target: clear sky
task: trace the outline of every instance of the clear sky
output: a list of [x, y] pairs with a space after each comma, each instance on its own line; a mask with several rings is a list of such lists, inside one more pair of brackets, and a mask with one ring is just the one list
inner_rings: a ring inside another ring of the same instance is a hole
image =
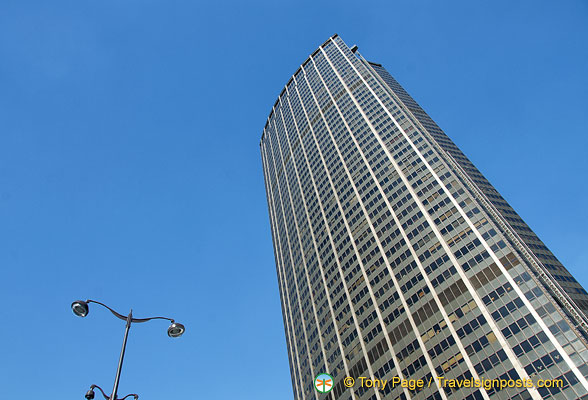
[[587, 174], [588, 170], [588, 4], [584, 1], [355, 1], [259, 1], [99, 0], [43, 1], [3, 0], [0, 4], [0, 392], [3, 398], [81, 399], [92, 382], [111, 392], [125, 324], [94, 305], [86, 319], [76, 318], [69, 308], [72, 300], [89, 298], [102, 301], [125, 314], [132, 307], [136, 317], [167, 315], [185, 324], [188, 332], [181, 339], [168, 339], [164, 321], [132, 326], [119, 394], [138, 393], [142, 399], [292, 399], [291, 385], [258, 144], [269, 111], [281, 89], [300, 64], [334, 32], [370, 60], [383, 64], [471, 159], [584, 286], [588, 288]]

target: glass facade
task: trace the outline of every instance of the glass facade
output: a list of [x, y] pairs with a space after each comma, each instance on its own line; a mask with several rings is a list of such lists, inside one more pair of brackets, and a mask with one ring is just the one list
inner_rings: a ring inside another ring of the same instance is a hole
[[[369, 62], [335, 35], [314, 52], [299, 68], [282, 91], [270, 113], [260, 143], [292, 382], [296, 399], [499, 399], [588, 398], [588, 294], [466, 157], [381, 65]], [[458, 382], [492, 379], [532, 381], [533, 387], [480, 388], [447, 386], [439, 377]], [[384, 389], [359, 385], [361, 377], [383, 379], [422, 380], [431, 384], [413, 388], [389, 384]], [[314, 390], [314, 376], [324, 372], [333, 376], [333, 389], [326, 395]], [[537, 387], [538, 380], [558, 379], [557, 387]], [[348, 389], [343, 378], [354, 377], [357, 383]]]

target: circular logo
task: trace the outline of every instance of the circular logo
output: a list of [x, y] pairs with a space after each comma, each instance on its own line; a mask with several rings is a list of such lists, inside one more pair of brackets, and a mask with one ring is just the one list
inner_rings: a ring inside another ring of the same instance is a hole
[[326, 393], [330, 392], [333, 388], [333, 377], [330, 375], [326, 373], [321, 373], [315, 377], [314, 381], [314, 385], [316, 389], [319, 393]]

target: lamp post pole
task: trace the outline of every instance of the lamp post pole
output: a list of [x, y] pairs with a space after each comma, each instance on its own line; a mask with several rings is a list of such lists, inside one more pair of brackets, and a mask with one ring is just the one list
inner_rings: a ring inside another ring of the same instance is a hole
[[124, 337], [121, 351], [115, 380], [112, 395], [110, 400], [117, 400], [117, 392], [123, 363], [128, 335], [131, 326], [132, 318], [132, 308], [127, 317], [126, 321], [126, 325]]
[[94, 388], [98, 388], [106, 400], [123, 400], [129, 396], [133, 396], [137, 400], [138, 394], [129, 394], [121, 399], [117, 399], [117, 395], [124, 358], [129, 331], [132, 323], [141, 323], [156, 319], [163, 319], [172, 322], [167, 331], [169, 337], [180, 337], [185, 331], [185, 327], [181, 324], [172, 319], [165, 317], [134, 318], [132, 314], [132, 308], [126, 317], [120, 314], [106, 305], [97, 301], [91, 300], [83, 301], [79, 300], [72, 303], [71, 308], [75, 315], [82, 317], [88, 316], [89, 310], [89, 303], [96, 303], [106, 308], [119, 319], [126, 321], [125, 332], [117, 369], [113, 390], [111, 396], [107, 396], [99, 386], [92, 384], [90, 390], [85, 394], [86, 399], [90, 400], [94, 399]]

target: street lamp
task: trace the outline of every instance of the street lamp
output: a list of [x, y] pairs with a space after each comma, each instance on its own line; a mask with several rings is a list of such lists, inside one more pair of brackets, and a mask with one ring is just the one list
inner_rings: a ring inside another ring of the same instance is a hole
[[122, 315], [106, 305], [100, 302], [92, 300], [77, 300], [72, 303], [71, 307], [74, 314], [80, 317], [86, 317], [89, 312], [89, 303], [96, 303], [106, 308], [119, 319], [126, 321], [126, 325], [124, 337], [115, 380], [113, 391], [111, 396], [107, 396], [99, 386], [93, 384], [86, 394], [85, 398], [89, 400], [94, 399], [94, 389], [98, 388], [106, 400], [123, 400], [132, 395], [135, 400], [139, 399], [137, 394], [131, 394], [127, 395], [121, 399], [117, 399], [117, 393], [122, 367], [126, 346], [129, 330], [132, 323], [141, 323], [156, 319], [162, 319], [170, 321], [171, 323], [167, 331], [168, 337], [180, 337], [185, 331], [185, 326], [172, 319], [164, 317], [136, 318], [132, 317], [132, 308], [126, 317]]

